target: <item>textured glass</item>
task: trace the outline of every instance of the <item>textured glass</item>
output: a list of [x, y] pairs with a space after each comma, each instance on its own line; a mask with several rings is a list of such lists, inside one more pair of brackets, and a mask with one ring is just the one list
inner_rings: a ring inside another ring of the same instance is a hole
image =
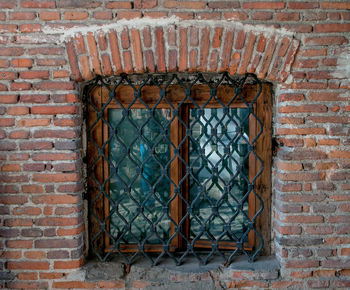
[[[111, 217], [110, 230], [112, 236], [116, 239], [122, 236], [123, 243], [136, 243], [142, 241], [148, 244], [160, 243], [169, 238], [170, 223], [162, 208], [169, 201], [170, 191], [170, 184], [168, 179], [161, 174], [163, 170], [169, 171], [167, 165], [170, 158], [170, 152], [168, 122], [171, 110], [163, 109], [158, 109], [154, 111], [153, 119], [149, 119], [149, 112], [145, 109], [130, 109], [128, 117], [123, 117], [121, 109], [109, 109], [109, 122], [114, 129], [115, 134], [109, 144], [109, 157], [112, 164], [110, 171], [115, 172], [110, 181], [110, 194], [113, 201], [118, 202], [117, 206], [111, 205], [110, 209], [113, 213]], [[154, 234], [151, 230], [153, 222], [158, 221]], [[142, 130], [142, 135], [138, 135], [138, 130]], [[125, 154], [128, 149], [130, 154]]]
[[[243, 199], [248, 189], [249, 175], [249, 154], [248, 150], [249, 138], [249, 111], [245, 109], [238, 109], [234, 108], [228, 110], [228, 114], [224, 114], [224, 109], [190, 109], [190, 125], [192, 138], [190, 144], [190, 164], [193, 170], [193, 174], [190, 178], [190, 201], [192, 208], [191, 222], [190, 226], [192, 239], [196, 238], [212, 240], [220, 239], [229, 241], [241, 238], [242, 234], [247, 230], [244, 212], [248, 215], [248, 199]], [[227, 231], [224, 235], [226, 223], [230, 226], [230, 235]], [[200, 227], [205, 227], [206, 233], [202, 232]], [[241, 203], [243, 206], [242, 211], [239, 210]]]

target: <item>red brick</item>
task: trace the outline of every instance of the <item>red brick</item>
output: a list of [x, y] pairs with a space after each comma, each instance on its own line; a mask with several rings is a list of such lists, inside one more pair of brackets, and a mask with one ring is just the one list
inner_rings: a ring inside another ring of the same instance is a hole
[[42, 11], [44, 12], [40, 12], [39, 15], [40, 20], [46, 21], [50, 21], [59, 20], [61, 19], [60, 12], [52, 11]]
[[29, 114], [29, 108], [27, 107], [22, 106], [18, 106], [16, 107], [12, 107], [8, 108], [7, 113], [10, 115], [24, 115]]
[[242, 3], [242, 8], [245, 9], [274, 9], [278, 10], [280, 9], [284, 9], [286, 5], [284, 2], [268, 2], [265, 1], [261, 2], [248, 2]]
[[29, 154], [20, 153], [16, 154], [18, 153], [14, 154], [10, 154], [10, 156], [9, 157], [11, 161], [17, 161], [28, 160], [29, 158]]
[[187, 69], [187, 59], [188, 55], [187, 48], [187, 28], [180, 28], [179, 35], [180, 40], [179, 55], [179, 70], [182, 71], [186, 71]]
[[177, 17], [183, 20], [189, 20], [194, 19], [194, 13], [188, 12], [173, 12], [172, 14]]
[[276, 47], [276, 43], [275, 38], [276, 37], [272, 36], [269, 41], [269, 43], [267, 47], [264, 55], [263, 60], [258, 77], [263, 78], [265, 77], [267, 73], [272, 60], [273, 54]]
[[54, 71], [53, 74], [53, 78], [66, 78], [70, 76], [70, 71], [69, 71], [63, 70], [65, 71]]
[[123, 52], [124, 66], [124, 71], [127, 73], [132, 73], [133, 71], [132, 55], [130, 51], [125, 51]]
[[51, 121], [51, 119], [44, 118], [40, 118], [38, 119], [22, 119], [18, 121], [18, 126], [29, 127], [43, 126], [47, 126], [50, 125]]
[[100, 288], [114, 288], [112, 289], [119, 288], [125, 288], [125, 283], [122, 281], [116, 280], [114, 281], [101, 281], [97, 282], [97, 287]]
[[335, 151], [331, 151], [328, 153], [328, 157], [331, 158], [348, 159], [350, 158], [350, 151], [343, 151], [337, 150]]
[[55, 126], [64, 127], [72, 127], [79, 126], [80, 124], [80, 120], [78, 119], [69, 119], [59, 118], [61, 119], [56, 119], [54, 120], [54, 124]]
[[14, 59], [11, 61], [11, 65], [15, 67], [32, 67], [33, 62], [32, 59], [24, 58], [20, 58], [22, 59]]
[[286, 268], [315, 268], [319, 266], [319, 261], [314, 261], [312, 260], [308, 261], [303, 261], [297, 260], [295, 261], [287, 261], [286, 266]]
[[13, 104], [17, 103], [18, 99], [18, 96], [16, 95], [0, 95], [0, 104]]
[[299, 13], [293, 12], [294, 13], [282, 12], [280, 13], [276, 13], [276, 20], [279, 21], [298, 21], [299, 19]]
[[95, 282], [90, 282], [72, 281], [66, 281], [62, 282], [58, 281], [59, 282], [53, 282], [52, 287], [55, 288], [74, 289], [78, 288], [89, 289], [95, 289], [96, 287]]
[[235, 44], [235, 49], [242, 49], [244, 46], [245, 41], [246, 37], [245, 31], [241, 30], [240, 30], [237, 35], [236, 41]]
[[333, 226], [308, 226], [305, 228], [305, 232], [308, 234], [313, 235], [323, 235], [332, 234], [334, 230]]
[[189, 56], [189, 71], [193, 72], [196, 71], [197, 67], [197, 63], [198, 53], [197, 49], [191, 49]]
[[[1, 68], [5, 68], [9, 67], [9, 61], [4, 59], [1, 59], [0, 62], [0, 66]], [[6, 90], [5, 88], [4, 90]]]
[[239, 52], [235, 52], [237, 53], [234, 53], [232, 57], [230, 66], [229, 73], [232, 75], [236, 73], [238, 66], [240, 62], [240, 58], [241, 56]]
[[7, 269], [12, 270], [49, 270], [49, 262], [32, 262], [26, 261], [20, 262], [10, 261], [8, 262], [7, 263]]
[[74, 173], [56, 173], [54, 174], [34, 174], [33, 179], [34, 181], [46, 183], [53, 182], [69, 182], [78, 181], [80, 177], [78, 174]]
[[2, 258], [5, 259], [17, 259], [21, 258], [22, 254], [21, 251], [2, 251]]
[[291, 9], [302, 9], [300, 10], [309, 9], [314, 9], [319, 7], [319, 3], [318, 1], [315, 1], [311, 2], [290, 2], [288, 3], [288, 7]]
[[31, 219], [26, 218], [22, 219], [18, 218], [13, 218], [9, 219], [5, 219], [4, 221], [4, 225], [8, 227], [29, 227], [33, 226], [33, 220]]
[[13, 118], [0, 118], [0, 127], [11, 127], [15, 125], [15, 119]]
[[30, 141], [28, 142], [23, 142], [19, 144], [21, 150], [49, 150], [53, 148], [52, 142], [48, 141], [43, 141], [39, 142], [35, 141]]
[[145, 54], [145, 62], [146, 70], [150, 72], [155, 72], [155, 66], [153, 52], [150, 50], [146, 50], [144, 54]]
[[83, 77], [83, 79], [88, 80], [92, 79], [93, 75], [92, 76], [92, 71], [90, 69], [89, 59], [88, 56], [79, 56], [79, 60], [81, 68], [81, 72]]
[[67, 20], [83, 20], [88, 18], [89, 14], [87, 12], [79, 11], [66, 11], [68, 12], [64, 12], [64, 19]]
[[49, 77], [49, 72], [47, 71], [22, 71], [24, 72], [20, 72], [20, 78], [25, 79], [48, 79]]
[[10, 240], [6, 241], [6, 247], [11, 248], [18, 248], [27, 249], [32, 248], [33, 244], [34, 243], [30, 240]]
[[148, 281], [139, 280], [135, 280], [133, 283], [133, 287], [136, 288], [143, 289], [149, 286], [150, 286], [150, 282]]
[[301, 215], [294, 215], [292, 216], [288, 216], [284, 218], [284, 221], [287, 223], [299, 223], [303, 224], [316, 223], [323, 223], [324, 221], [324, 217], [322, 216]]
[[156, 45], [157, 53], [157, 71], [161, 72], [165, 72], [166, 70], [165, 55], [165, 51], [163, 33], [163, 29], [159, 27], [158, 26], [155, 30]]
[[232, 47], [233, 45], [234, 31], [232, 30], [227, 30], [225, 34], [224, 45], [222, 50], [221, 61], [221, 71], [226, 71], [228, 68], [230, 63]]
[[163, 4], [165, 8], [174, 9], [192, 9], [190, 10], [204, 9], [206, 6], [206, 2], [196, 1], [187, 1], [183, 2], [177, 1], [171, 1], [165, 0]]
[[4, 172], [16, 172], [21, 171], [21, 165], [19, 164], [5, 164], [1, 166], [1, 171]]
[[47, 115], [66, 114], [77, 114], [78, 112], [78, 108], [75, 106], [33, 106], [30, 113], [35, 114]]
[[[61, 58], [47, 58], [43, 59], [40, 59], [36, 60], [36, 62], [38, 66], [62, 66], [66, 64], [67, 63], [65, 59]], [[66, 45], [66, 47], [70, 45], [71, 43], [72, 42], [68, 42]]]
[[55, 1], [22, 1], [21, 3], [21, 7], [24, 8], [55, 8], [56, 6]]
[[22, 272], [24, 273], [19, 273], [17, 274], [17, 278], [20, 280], [37, 280], [38, 278], [38, 273], [34, 272]]
[[[209, 36], [210, 38], [210, 33], [209, 29], [206, 27], [201, 30], [202, 36], [201, 35], [200, 54], [200, 62], [198, 70], [201, 71], [206, 71], [208, 60], [210, 44]], [[222, 29], [218, 28], [215, 28], [215, 35], [213, 38], [213, 48], [214, 46], [214, 42], [221, 42], [221, 39]]]
[[343, 36], [326, 36], [321, 37], [306, 37], [304, 41], [305, 44], [308, 45], [316, 46], [323, 45], [339, 45], [346, 44], [349, 42], [348, 39]]
[[13, 209], [12, 213], [15, 215], [39, 215], [41, 214], [41, 210], [40, 208], [32, 207], [17, 207]]
[[42, 251], [26, 251], [28, 252], [24, 252], [24, 254], [25, 258], [30, 259], [34, 259], [34, 260], [38, 259], [42, 259], [46, 258], [46, 253]]
[[[20, 56], [24, 54], [24, 48], [20, 47], [12, 47], [8, 48], [2, 48], [0, 51], [0, 56]], [[0, 25], [0, 31], [4, 32], [2, 28], [2, 25]]]
[[112, 12], [104, 11], [98, 11], [94, 12], [93, 16], [95, 19], [102, 20], [110, 20], [114, 17], [113, 16]]
[[30, 33], [41, 32], [42, 26], [39, 24], [24, 24], [19, 26], [19, 29], [21, 33]]
[[322, 3], [321, 4], [321, 8], [326, 9], [334, 9], [349, 10], [350, 8], [350, 3], [348, 2], [324, 2]]
[[216, 50], [212, 50], [209, 61], [209, 71], [212, 72], [216, 72], [217, 70], [219, 58], [219, 52]]
[[118, 12], [117, 13], [117, 18], [118, 20], [123, 19], [131, 20], [137, 18], [141, 18], [142, 16], [141, 12], [139, 11], [120, 11]]
[[303, 101], [305, 100], [305, 96], [302, 94], [291, 93], [287, 93], [278, 96], [278, 100], [281, 102], [287, 102], [291, 101], [296, 102]]
[[11, 139], [28, 139], [30, 135], [30, 132], [22, 130], [16, 130], [18, 131], [14, 131], [10, 132], [9, 137]]
[[22, 187], [22, 191], [25, 193], [43, 193], [43, 187], [39, 185], [23, 185]]
[[274, 15], [270, 12], [266, 12], [258, 11], [259, 12], [254, 12], [251, 17], [252, 20], [271, 20], [273, 16]]
[[300, 106], [292, 106], [280, 107], [279, 110], [280, 113], [318, 113], [327, 112], [327, 107], [324, 105], [302, 105]]
[[[178, 71], [177, 70], [177, 50], [175, 49], [170, 49], [168, 52], [168, 72]], [[153, 52], [147, 51], [151, 53]], [[152, 57], [153, 59], [153, 55], [152, 53]]]
[[15, 83], [11, 83], [11, 91], [20, 91], [31, 90], [32, 86], [32, 84], [28, 82], [13, 82]]
[[221, 27], [217, 27], [214, 29], [214, 33], [212, 41], [212, 47], [215, 48], [219, 48], [221, 45], [223, 32], [223, 28]]
[[77, 204], [80, 200], [79, 196], [65, 195], [59, 195], [51, 196], [53, 195], [49, 195], [47, 196], [36, 196], [32, 198], [33, 202], [33, 203], [40, 204]]
[[78, 154], [74, 153], [36, 153], [38, 154], [33, 154], [32, 159], [35, 161], [48, 161], [65, 160], [75, 160], [78, 158]]
[[114, 65], [116, 69], [116, 73], [118, 73], [122, 72], [122, 67], [121, 62], [119, 49], [118, 44], [118, 40], [115, 31], [110, 31], [109, 34], [110, 47], [112, 55], [112, 60]]
[[209, 8], [218, 9], [228, 9], [239, 8], [240, 6], [240, 5], [239, 1], [212, 1], [207, 3]]
[[203, 20], [220, 20], [221, 18], [221, 13], [217, 12], [219, 13], [211, 12], [207, 12], [203, 13], [196, 13], [196, 19]]
[[143, 64], [143, 60], [141, 44], [141, 40], [139, 30], [135, 29], [132, 29], [131, 32], [131, 36], [133, 47], [134, 62], [136, 71], [136, 73], [141, 73], [144, 71]]
[[33, 20], [37, 17], [36, 16], [34, 12], [10, 12], [9, 15], [9, 19], [12, 20]]
[[312, 271], [299, 271], [297, 272], [291, 272], [291, 277], [297, 278], [298, 279], [302, 279], [311, 277], [313, 273]]
[[156, 7], [158, 4], [158, 0], [138, 0], [134, 1], [134, 7], [138, 9], [150, 9]]
[[143, 16], [146, 17], [152, 18], [155, 19], [164, 18], [168, 17], [168, 12], [159, 12], [153, 11], [155, 12], [151, 11], [153, 12], [144, 11], [146, 12], [143, 12]]
[[0, 71], [0, 80], [12, 80], [17, 79], [17, 73], [15, 72], [6, 72], [2, 71], [1, 73]]
[[4, 0], [2, 0], [0, 3], [0, 8], [5, 9], [14, 9], [16, 6], [16, 2], [12, 2]]
[[89, 32], [86, 37], [88, 46], [90, 51], [90, 55], [92, 62], [93, 69], [96, 74], [101, 75], [102, 75], [101, 67], [98, 54], [99, 55], [94, 36], [91, 32]]
[[70, 66], [72, 75], [75, 81], [81, 81], [82, 79], [82, 77], [79, 69], [77, 57], [74, 50], [74, 45], [72, 41], [70, 41], [66, 43], [66, 47], [69, 61]]
[[339, 93], [337, 92], [310, 92], [309, 96], [309, 100], [312, 101], [341, 101], [342, 99]]
[[324, 128], [301, 128], [297, 129], [291, 128], [280, 128], [276, 130], [276, 134], [281, 135], [322, 135], [326, 134], [326, 129]]
[[131, 9], [132, 7], [132, 2], [126, 1], [112, 1], [114, 2], [110, 2], [106, 3], [106, 8], [111, 9]]
[[280, 234], [285, 235], [300, 235], [302, 231], [302, 228], [299, 226], [276, 226], [276, 229]]
[[256, 35], [252, 33], [250, 33], [248, 39], [248, 41], [243, 54], [242, 60], [240, 64], [238, 72], [239, 74], [243, 74], [247, 72], [247, 68], [249, 64], [253, 52], [254, 46], [254, 44], [256, 40]]

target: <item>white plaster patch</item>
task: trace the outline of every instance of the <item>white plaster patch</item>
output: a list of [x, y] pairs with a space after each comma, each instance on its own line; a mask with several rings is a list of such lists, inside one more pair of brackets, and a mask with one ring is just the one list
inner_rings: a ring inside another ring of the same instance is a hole
[[75, 281], [84, 281], [86, 277], [86, 272], [85, 270], [77, 269], [79, 270], [74, 270], [68, 273], [66, 277], [66, 280]]
[[95, 33], [100, 31], [105, 32], [112, 30], [119, 32], [121, 32], [124, 27], [140, 29], [146, 26], [155, 27], [167, 27], [170, 25], [175, 25], [181, 27], [188, 27], [192, 26], [201, 27], [211, 26], [210, 27], [218, 26], [228, 28], [233, 28], [256, 33], [262, 33], [267, 36], [277, 34], [283, 36], [293, 37], [294, 33], [285, 29], [281, 29], [272, 27], [268, 27], [261, 25], [252, 25], [234, 21], [226, 20], [184, 20], [172, 15], [172, 17], [155, 19], [147, 17], [129, 20], [123, 19], [113, 23], [99, 25], [77, 26], [68, 29], [65, 27], [53, 29], [51, 26], [43, 26], [43, 32], [49, 34], [60, 34], [60, 42], [64, 42], [73, 37], [78, 33], [85, 35], [89, 32]]
[[343, 79], [344, 78], [350, 79], [350, 49], [346, 49], [341, 52], [341, 53], [337, 55], [337, 70], [331, 73], [331, 75], [335, 78]]

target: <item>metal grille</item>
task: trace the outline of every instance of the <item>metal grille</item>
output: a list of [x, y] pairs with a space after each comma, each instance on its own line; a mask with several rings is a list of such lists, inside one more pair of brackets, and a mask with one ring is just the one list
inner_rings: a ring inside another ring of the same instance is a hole
[[[256, 180], [263, 170], [263, 162], [253, 148], [264, 127], [256, 114], [255, 104], [262, 90], [262, 85], [255, 75], [249, 74], [239, 78], [233, 78], [226, 73], [213, 75], [199, 74], [184, 74], [123, 75], [111, 78], [97, 78], [85, 86], [84, 93], [87, 115], [88, 167], [90, 242], [91, 251], [104, 261], [118, 254], [129, 264], [142, 255], [155, 265], [168, 256], [180, 266], [190, 254], [205, 264], [219, 255], [228, 265], [237, 254], [245, 254], [252, 262], [263, 247], [263, 238], [255, 227], [255, 221], [263, 209], [263, 203], [254, 186]], [[245, 87], [256, 86], [255, 94], [246, 95]]]

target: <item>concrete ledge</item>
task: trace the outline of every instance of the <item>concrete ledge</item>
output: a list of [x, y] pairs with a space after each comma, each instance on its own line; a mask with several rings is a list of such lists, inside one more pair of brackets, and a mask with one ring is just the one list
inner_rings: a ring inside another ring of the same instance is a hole
[[130, 266], [129, 270], [125, 264], [119, 261], [113, 261], [104, 263], [96, 261], [91, 261], [86, 264], [82, 270], [85, 271], [85, 281], [122, 280], [127, 286], [131, 281], [140, 280], [152, 282], [180, 282], [209, 281], [213, 282], [230, 280], [234, 279], [255, 280], [275, 280], [279, 278], [279, 272], [280, 266], [277, 260], [273, 257], [259, 257], [257, 261], [253, 263], [249, 263], [246, 257], [237, 257], [230, 266], [226, 267], [220, 261], [213, 261], [208, 265], [200, 265], [195, 258], [187, 259], [185, 264], [177, 267], [172, 260], [168, 259], [164, 260], [160, 265], [152, 267], [147, 260], [143, 259]]

